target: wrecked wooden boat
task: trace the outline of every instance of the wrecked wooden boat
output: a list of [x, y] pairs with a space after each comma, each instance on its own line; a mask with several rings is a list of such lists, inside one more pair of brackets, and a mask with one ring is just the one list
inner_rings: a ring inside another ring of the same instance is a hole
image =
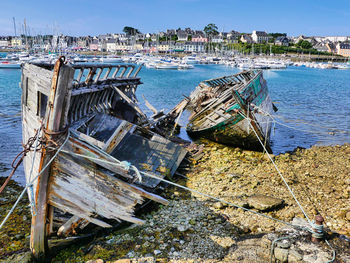
[[[30, 144], [30, 150], [24, 159], [24, 167], [32, 213], [32, 220], [30, 246], [36, 260], [42, 261], [47, 258], [52, 244], [56, 242], [58, 237], [67, 237], [81, 233], [89, 225], [95, 225], [104, 228], [111, 227], [115, 222], [124, 221], [141, 224], [142, 220], [134, 216], [134, 209], [148, 199], [167, 205], [167, 200], [158, 195], [156, 189], [161, 189], [160, 178], [173, 175], [187, 153], [183, 147], [151, 131], [152, 121], [147, 118], [138, 107], [135, 95], [136, 88], [141, 82], [137, 75], [141, 67], [137, 68], [133, 65], [88, 64], [76, 65], [66, 64], [62, 56], [54, 66], [45, 64], [25, 64], [22, 68], [21, 86], [22, 90], [22, 110], [23, 144]], [[146, 177], [144, 173], [151, 174], [157, 178]]]
[[261, 70], [249, 70], [233, 75], [202, 81], [190, 95], [187, 108], [192, 112], [187, 127], [188, 134], [193, 137], [204, 137], [217, 142], [247, 149], [258, 150], [263, 150], [259, 138], [265, 145], [267, 150], [271, 152], [270, 143], [271, 119], [270, 115], [274, 108], [269, 95], [266, 83]]

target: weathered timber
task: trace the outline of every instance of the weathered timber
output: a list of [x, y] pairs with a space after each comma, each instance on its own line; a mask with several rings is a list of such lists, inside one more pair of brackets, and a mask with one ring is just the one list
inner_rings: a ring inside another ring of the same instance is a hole
[[[47, 242], [47, 228], [46, 224], [47, 212], [47, 195], [48, 181], [50, 173], [50, 168], [43, 169], [53, 156], [44, 149], [43, 148], [40, 163], [40, 167], [38, 172], [42, 172], [38, 179], [35, 195], [35, 201], [37, 210], [36, 213], [32, 218], [32, 222], [30, 244], [34, 258], [39, 261], [44, 261], [48, 249]], [[52, 81], [50, 95], [47, 106], [44, 127], [50, 132], [59, 132], [64, 126], [62, 115], [63, 106], [67, 95], [69, 84], [72, 81], [74, 72], [70, 67], [66, 67], [62, 65], [63, 61], [59, 60], [56, 64]]]
[[[271, 152], [269, 144], [269, 140], [271, 125], [268, 125], [271, 117], [267, 115], [272, 113], [272, 103], [267, 90], [266, 82], [262, 75], [262, 71], [253, 71], [244, 71], [235, 75], [202, 81], [191, 94], [188, 109], [192, 111], [187, 128], [189, 135], [195, 137], [202, 136], [215, 141], [248, 149], [259, 150], [263, 150], [259, 140], [266, 142], [266, 148]], [[258, 106], [263, 111], [255, 112], [252, 105]], [[261, 114], [261, 112], [266, 112], [269, 114]]]
[[[154, 193], [157, 187], [162, 188], [159, 180], [141, 176], [134, 169], [161, 177], [174, 174], [187, 152], [180, 146], [159, 135], [164, 134], [155, 127], [149, 128], [137, 125], [155, 126], [159, 120], [169, 116], [157, 111], [156, 119], [150, 120], [139, 108], [135, 94], [137, 86], [142, 83], [137, 75], [140, 70], [131, 65], [110, 65], [94, 64], [74, 65], [64, 64], [61, 58], [54, 68], [50, 65], [24, 65], [21, 85], [22, 89], [23, 143], [31, 139], [42, 125], [40, 136], [47, 138], [35, 154], [32, 150], [23, 161], [27, 182], [33, 182], [34, 200], [29, 199], [35, 203], [36, 214], [32, 219], [31, 238], [30, 243], [32, 252], [36, 261], [49, 260], [49, 244], [62, 243], [71, 240], [70, 235], [80, 235], [84, 233], [83, 229], [90, 223], [103, 228], [111, 227], [115, 222], [126, 221], [142, 225], [143, 221], [134, 216], [135, 208], [141, 208], [146, 199], [167, 205], [169, 201]], [[60, 241], [48, 240], [56, 235], [68, 237]], [[55, 159], [51, 160], [58, 148], [65, 141]], [[42, 174], [37, 178], [38, 173]]]

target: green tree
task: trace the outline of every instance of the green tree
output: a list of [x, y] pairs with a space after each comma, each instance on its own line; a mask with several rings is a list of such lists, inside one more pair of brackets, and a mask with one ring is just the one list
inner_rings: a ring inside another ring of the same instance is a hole
[[312, 48], [312, 44], [309, 42], [305, 40], [299, 40], [295, 45], [297, 48], [308, 49]]
[[205, 27], [203, 31], [205, 32], [207, 36], [211, 37], [217, 35], [218, 35], [219, 31], [218, 33], [218, 28], [215, 24], [211, 23], [206, 26]]
[[133, 36], [140, 33], [141, 32], [137, 29], [132, 27], [126, 26], [123, 28], [123, 31], [125, 34], [130, 36], [131, 35]]

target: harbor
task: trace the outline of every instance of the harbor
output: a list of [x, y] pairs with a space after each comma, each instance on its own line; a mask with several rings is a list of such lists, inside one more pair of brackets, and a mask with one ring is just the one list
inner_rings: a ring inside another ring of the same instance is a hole
[[[146, 224], [131, 231], [119, 232], [116, 236], [112, 233], [98, 239], [100, 245], [95, 248], [95, 243], [90, 243], [91, 252], [81, 254], [65, 249], [53, 258], [53, 262], [60, 261], [78, 262], [96, 259], [110, 260], [116, 257], [127, 258], [132, 262], [133, 258], [166, 258], [170, 260], [188, 260], [192, 257], [185, 252], [184, 246], [191, 246], [194, 258], [209, 259], [229, 262], [241, 257], [264, 258], [269, 256], [261, 242], [261, 233], [280, 233], [282, 225], [267, 219], [262, 221], [258, 215], [249, 216], [249, 211], [233, 208], [229, 204], [234, 204], [259, 210], [252, 201], [256, 193], [270, 198], [272, 189], [281, 187], [280, 194], [272, 196], [284, 204], [272, 208], [266, 215], [286, 221], [304, 217], [283, 188], [283, 183], [274, 172], [269, 159], [262, 153], [249, 151], [204, 140], [195, 140], [196, 144], [202, 147], [199, 154], [189, 158], [190, 163], [181, 166], [174, 176], [174, 182], [189, 189], [217, 198], [222, 201], [215, 202], [210, 198], [175, 187], [169, 187], [163, 195], [170, 202], [169, 206], [155, 208], [149, 212], [155, 216], [142, 215]], [[312, 104], [310, 98], [301, 97], [297, 100], [302, 104], [291, 109], [290, 101], [294, 95], [285, 96], [293, 89], [287, 86], [281, 89], [288, 79], [307, 74], [312, 81], [319, 80], [321, 94], [314, 94], [314, 90], [301, 83], [292, 83], [300, 88], [304, 87], [303, 94], [310, 94], [327, 101], [327, 94], [332, 95], [336, 86], [332, 86], [332, 91], [327, 89], [331, 85], [324, 82], [327, 78], [324, 74], [339, 74], [346, 83], [348, 75], [344, 71], [331, 68], [321, 69], [289, 65], [282, 69], [269, 69], [263, 71], [273, 102], [279, 108], [271, 122], [271, 150], [274, 154], [273, 158], [296, 192], [311, 218], [320, 213], [326, 214], [326, 228], [337, 233], [334, 243], [341, 246], [346, 245], [346, 237], [349, 236], [347, 203], [342, 201], [348, 199], [347, 173], [348, 161], [346, 157], [348, 146], [321, 146], [347, 143], [349, 136], [345, 122], [338, 122], [344, 115], [325, 120], [321, 117], [332, 112], [323, 112], [329, 108], [320, 108]], [[189, 97], [195, 86], [206, 78], [209, 82], [223, 75], [234, 76], [240, 69], [218, 64], [193, 64], [193, 69], [186, 71], [160, 70], [143, 66], [135, 62], [135, 67], [139, 67], [139, 75], [143, 83], [136, 91], [137, 96], [146, 98], [152, 107], [169, 112], [184, 95]], [[17, 105], [13, 105], [13, 111], [10, 106], [3, 114], [4, 127], [13, 130], [13, 125], [17, 125], [18, 134], [7, 140], [10, 149], [6, 154], [8, 161], [3, 164], [2, 174], [7, 175], [10, 169], [11, 150], [14, 154], [20, 150], [20, 116]], [[165, 216], [177, 207], [179, 212], [175, 220], [171, 220], [169, 227], [176, 228], [173, 239], [163, 240], [167, 229], [149, 230], [149, 224], [157, 226], [157, 214]], [[193, 238], [208, 230], [217, 231], [231, 236], [215, 239], [225, 250], [210, 251], [211, 244], [203, 240], [196, 243]], [[28, 251], [29, 245], [26, 241], [29, 237], [26, 225], [13, 233], [12, 246], [14, 250]], [[7, 77], [7, 81], [12, 78], [12, 89], [7, 90], [8, 94], [17, 97], [17, 104], [21, 92], [16, 85], [20, 77], [20, 69], [2, 69], [0, 73]], [[249, 256], [238, 250], [228, 250], [232, 246], [245, 244], [244, 235], [253, 235], [251, 246], [258, 244], [261, 248]], [[185, 111], [178, 121], [180, 127], [179, 136], [185, 140], [190, 140], [185, 131], [190, 112]], [[116, 256], [112, 253], [114, 244], [121, 246], [129, 238], [142, 244], [131, 243]], [[23, 170], [19, 169], [14, 178], [20, 185], [11, 182], [10, 189], [20, 189], [23, 184]], [[24, 225], [30, 218], [30, 208], [23, 214], [14, 214]], [[307, 182], [316, 178], [328, 187], [317, 189]], [[140, 105], [140, 109], [150, 116], [154, 113], [144, 100]], [[348, 97], [344, 94], [332, 103], [333, 107], [342, 107], [347, 103], [340, 101]], [[148, 235], [157, 236], [160, 241], [159, 245], [141, 245], [150, 242]], [[18, 256], [7, 246], [1, 253], [12, 259]], [[200, 204], [201, 208], [193, 219], [186, 211]], [[227, 224], [233, 225], [234, 237], [219, 228]], [[328, 198], [318, 198], [303, 191], [306, 184], [309, 191]], [[5, 205], [12, 204], [15, 194], [3, 200]], [[203, 254], [195, 247], [208, 246], [208, 254]], [[337, 164], [327, 163], [333, 155], [339, 156]], [[178, 225], [177, 221], [186, 223], [184, 230]], [[338, 94], [347, 91], [342, 89], [343, 85], [339, 84]], [[306, 106], [315, 113], [304, 113]], [[337, 250], [339, 256], [346, 257], [342, 250]], [[114, 66], [118, 67], [126, 65], [118, 61]], [[308, 252], [297, 250], [307, 258]], [[164, 90], [164, 84], [175, 88]], [[334, 174], [333, 169], [338, 171], [334, 177], [326, 174]], [[299, 147], [309, 148], [315, 144], [319, 145], [306, 150]], [[334, 182], [345, 182], [337, 187]], [[291, 163], [295, 167], [295, 171], [290, 170]], [[204, 217], [208, 219], [197, 221], [199, 217]], [[76, 121], [75, 117], [71, 117], [71, 121]], [[18, 120], [9, 123], [13, 118]], [[104, 246], [103, 239], [108, 241]], [[324, 259], [331, 255], [325, 254]], [[345, 169], [339, 171], [339, 166]], [[4, 93], [3, 98], [9, 96]]]
[[350, 73], [350, 34], [347, 26], [349, 3], [341, 0], [337, 5], [329, 2], [315, 3], [296, 0], [292, 3], [248, 1], [235, 4], [227, 1], [185, 0], [175, 2], [143, 1], [63, 1], [53, 6], [43, 2], [35, 4], [20, 0], [3, 2], [0, 13], [0, 263], [232, 263], [350, 263]]

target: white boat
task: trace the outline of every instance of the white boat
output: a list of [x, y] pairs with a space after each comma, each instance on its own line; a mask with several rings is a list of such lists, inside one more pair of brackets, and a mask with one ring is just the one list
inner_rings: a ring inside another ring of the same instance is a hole
[[21, 67], [21, 63], [17, 62], [7, 61], [1, 61], [0, 64], [0, 69], [20, 69]]
[[156, 63], [155, 68], [158, 69], [178, 69], [179, 64], [170, 62], [165, 62], [163, 63]]
[[100, 61], [104, 63], [116, 63], [123, 62], [122, 58], [118, 57], [104, 57], [100, 58]]
[[183, 58], [182, 61], [187, 64], [198, 64], [199, 62], [199, 61], [196, 57], [192, 56], [187, 56]]
[[192, 69], [195, 67], [193, 65], [184, 63], [179, 63], [178, 65], [178, 69]]

